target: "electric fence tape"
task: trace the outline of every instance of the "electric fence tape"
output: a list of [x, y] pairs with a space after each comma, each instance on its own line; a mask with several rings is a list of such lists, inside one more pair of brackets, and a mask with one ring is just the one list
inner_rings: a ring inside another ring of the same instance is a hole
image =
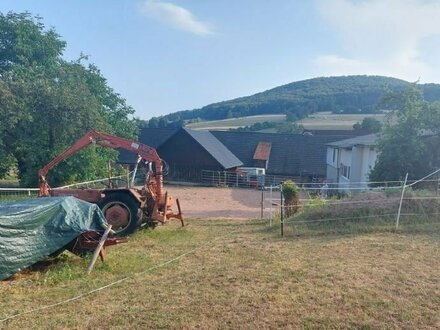
[[227, 237], [239, 231], [237, 229], [226, 234], [222, 236], [216, 238], [191, 250], [179, 255], [174, 258], [160, 264], [151, 267], [145, 270], [120, 279], [116, 281], [81, 294], [63, 301], [44, 306], [34, 309], [15, 314], [2, 319], [0, 319], [0, 323], [13, 319], [26, 314], [30, 314], [39, 311], [45, 310], [54, 307], [70, 303], [84, 298], [92, 294], [126, 281], [135, 277], [155, 270], [161, 268], [178, 260], [190, 254], [194, 253], [203, 248], [210, 245], [214, 245], [214, 242]]

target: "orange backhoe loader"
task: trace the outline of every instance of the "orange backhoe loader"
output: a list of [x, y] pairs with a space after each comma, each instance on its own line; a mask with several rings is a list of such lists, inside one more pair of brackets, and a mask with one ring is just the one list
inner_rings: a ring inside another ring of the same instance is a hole
[[[39, 196], [43, 197], [54, 196], [73, 196], [86, 201], [97, 204], [102, 210], [109, 224], [117, 235], [124, 236], [132, 233], [143, 223], [153, 227], [159, 223], [164, 223], [171, 218], [179, 219], [184, 226], [179, 200], [176, 199], [178, 213], [172, 212], [173, 198], [163, 191], [163, 163], [155, 149], [146, 145], [126, 139], [95, 131], [90, 131], [75, 142], [72, 146], [56, 157], [39, 170]], [[46, 179], [47, 172], [61, 162], [91, 144], [95, 144], [112, 149], [125, 149], [138, 155], [138, 163], [143, 160], [148, 166], [143, 187], [139, 189], [129, 184], [124, 188], [114, 188], [110, 187], [105, 189], [69, 189], [51, 188]]]

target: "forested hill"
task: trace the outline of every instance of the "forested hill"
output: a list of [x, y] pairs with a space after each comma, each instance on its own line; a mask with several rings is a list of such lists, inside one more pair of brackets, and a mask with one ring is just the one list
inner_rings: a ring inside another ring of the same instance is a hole
[[[302, 118], [313, 112], [328, 111], [336, 113], [371, 113], [377, 111], [377, 103], [386, 91], [396, 91], [404, 89], [411, 84], [406, 81], [390, 77], [376, 76], [360, 76], [348, 76], [317, 78], [295, 82], [274, 88], [254, 95], [208, 105], [203, 108], [176, 112], [165, 117], [168, 121], [189, 120], [199, 118], [205, 120], [211, 120], [263, 114], [289, 114], [294, 118]], [[418, 84], [424, 93], [426, 100], [431, 101], [440, 100], [440, 84]]]

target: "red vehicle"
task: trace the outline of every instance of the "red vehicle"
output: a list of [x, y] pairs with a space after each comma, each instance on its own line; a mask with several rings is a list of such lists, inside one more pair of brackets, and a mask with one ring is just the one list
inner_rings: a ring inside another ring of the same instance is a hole
[[[146, 145], [126, 139], [95, 131], [90, 131], [75, 142], [72, 146], [52, 160], [39, 171], [39, 196], [43, 197], [54, 196], [73, 196], [86, 201], [97, 204], [102, 210], [107, 220], [112, 225], [116, 235], [123, 236], [133, 233], [142, 223], [153, 226], [159, 223], [164, 223], [171, 218], [180, 219], [183, 227], [183, 218], [179, 202], [176, 198], [178, 213], [172, 212], [173, 198], [163, 191], [163, 163], [155, 149]], [[124, 149], [134, 153], [147, 164], [149, 169], [146, 174], [144, 184], [141, 189], [127, 185], [127, 188], [85, 189], [65, 189], [51, 188], [46, 180], [48, 171], [64, 160], [91, 144], [95, 144], [112, 149]]]

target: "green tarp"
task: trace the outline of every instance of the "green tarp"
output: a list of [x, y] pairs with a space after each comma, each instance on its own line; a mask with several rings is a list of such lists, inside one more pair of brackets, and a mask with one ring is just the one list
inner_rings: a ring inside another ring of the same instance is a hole
[[0, 280], [7, 278], [19, 271], [43, 259], [62, 248], [86, 230], [103, 230], [105, 219], [98, 206], [72, 197], [50, 197], [46, 198], [39, 198], [23, 201], [0, 202]]

